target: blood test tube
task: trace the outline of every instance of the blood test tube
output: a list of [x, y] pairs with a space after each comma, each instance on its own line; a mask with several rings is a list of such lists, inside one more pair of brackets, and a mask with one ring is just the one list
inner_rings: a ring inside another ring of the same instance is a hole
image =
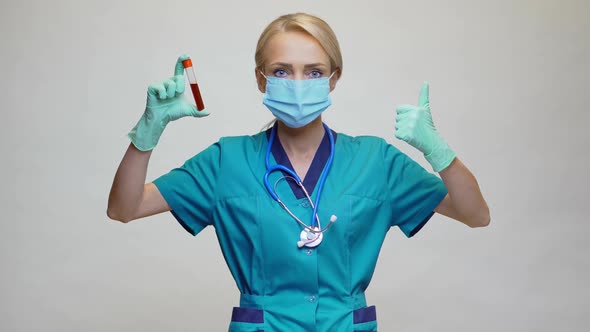
[[202, 111], [205, 107], [201, 95], [196, 79], [191, 59], [189, 58], [181, 62], [184, 68], [190, 84], [192, 92], [198, 111]]

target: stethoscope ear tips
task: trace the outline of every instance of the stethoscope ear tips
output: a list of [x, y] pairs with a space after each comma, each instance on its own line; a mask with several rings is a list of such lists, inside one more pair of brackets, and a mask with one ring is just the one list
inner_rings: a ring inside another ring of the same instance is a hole
[[335, 222], [337, 220], [337, 216], [335, 215], [331, 215], [330, 220], [330, 222]]

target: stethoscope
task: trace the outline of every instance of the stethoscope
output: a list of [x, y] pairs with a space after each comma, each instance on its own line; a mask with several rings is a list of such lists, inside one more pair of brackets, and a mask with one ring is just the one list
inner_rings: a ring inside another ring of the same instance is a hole
[[[322, 229], [320, 220], [317, 214], [321, 193], [334, 157], [334, 139], [331, 130], [324, 124], [322, 125], [328, 135], [330, 146], [330, 152], [329, 157], [318, 181], [318, 188], [315, 203], [312, 202], [311, 198], [298, 175], [292, 170], [284, 166], [279, 164], [272, 166], [270, 164], [270, 157], [272, 145], [277, 134], [276, 131], [277, 125], [273, 126], [271, 132], [265, 157], [266, 171], [264, 175], [264, 183], [271, 197], [279, 203], [287, 213], [297, 221], [300, 225], [304, 227], [300, 234], [300, 240], [296, 243], [299, 248], [304, 246], [312, 248], [318, 246], [321, 242], [323, 238], [323, 234], [337, 219], [336, 215], [331, 215], [329, 224]], [[303, 191], [310, 205], [313, 209], [310, 225], [305, 224], [295, 215], [291, 211], [281, 200], [276, 191], [276, 185], [280, 180], [291, 178]], [[275, 171], [282, 171], [289, 175], [282, 177], [277, 180], [272, 187], [268, 179], [270, 174]]]

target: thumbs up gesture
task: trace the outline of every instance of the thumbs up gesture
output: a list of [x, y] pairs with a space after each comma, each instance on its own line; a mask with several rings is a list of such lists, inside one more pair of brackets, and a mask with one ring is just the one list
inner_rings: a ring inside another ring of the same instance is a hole
[[439, 172], [449, 166], [456, 156], [456, 154], [439, 135], [433, 123], [430, 107], [429, 98], [429, 86], [426, 81], [422, 86], [419, 98], [418, 106], [410, 105], [401, 105], [397, 107], [396, 125], [395, 137], [408, 143], [423, 153], [426, 159], [432, 166], [435, 172]]

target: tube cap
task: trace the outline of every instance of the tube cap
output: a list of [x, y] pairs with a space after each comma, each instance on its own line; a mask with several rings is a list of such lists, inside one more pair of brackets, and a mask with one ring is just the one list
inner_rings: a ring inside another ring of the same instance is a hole
[[192, 61], [189, 57], [189, 59], [187, 59], [183, 61], [182, 62], [184, 68], [192, 67]]

